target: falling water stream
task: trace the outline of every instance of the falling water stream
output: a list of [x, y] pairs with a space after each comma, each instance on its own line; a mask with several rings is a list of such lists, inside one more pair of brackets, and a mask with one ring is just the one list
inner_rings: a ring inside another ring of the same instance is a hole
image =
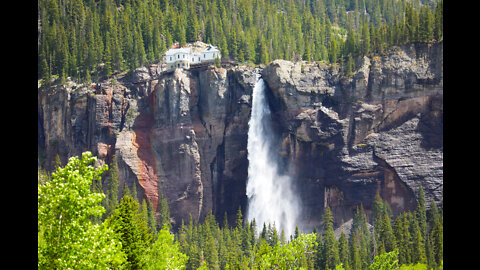
[[247, 146], [249, 163], [248, 172], [248, 179], [246, 191], [248, 199], [247, 219], [250, 221], [254, 219], [260, 231], [264, 224], [274, 224], [279, 233], [283, 230], [287, 236], [294, 234], [297, 219], [300, 208], [297, 197], [292, 190], [291, 179], [288, 175], [280, 175], [278, 168], [278, 154], [273, 147], [274, 139], [271, 120], [271, 112], [265, 94], [265, 83], [258, 73], [257, 80], [252, 95], [252, 106], [251, 117], [249, 121], [248, 140]]

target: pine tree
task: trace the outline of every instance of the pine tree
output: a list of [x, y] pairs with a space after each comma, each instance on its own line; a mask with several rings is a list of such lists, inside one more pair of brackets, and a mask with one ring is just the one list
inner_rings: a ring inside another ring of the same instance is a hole
[[169, 29], [165, 30], [166, 34], [165, 32], [165, 40], [166, 48], [170, 48], [172, 46], [173, 42], [173, 38], [170, 32], [170, 31], [167, 30]]
[[143, 214], [139, 210], [139, 203], [129, 195], [125, 195], [122, 199], [119, 206], [115, 211], [115, 212], [106, 222], [112, 226], [117, 234], [119, 239], [122, 244], [122, 249], [125, 254], [127, 259], [126, 266], [129, 269], [141, 269], [144, 265], [145, 262], [143, 257], [147, 248], [153, 241], [153, 237], [149, 232], [147, 221], [143, 219]]
[[207, 239], [204, 249], [204, 254], [208, 269], [220, 269], [218, 256], [217, 245], [214, 237], [210, 234]]
[[281, 244], [285, 244], [287, 241], [287, 239], [284, 229], [282, 229], [280, 234], [280, 238], [279, 239]]
[[425, 249], [427, 264], [427, 269], [434, 269], [435, 267], [435, 261], [433, 253], [433, 247], [432, 240], [430, 236], [431, 235], [427, 235], [427, 238], [425, 242]]
[[353, 30], [354, 29], [349, 29], [348, 33], [347, 34], [347, 38], [345, 43], [344, 54], [345, 55], [352, 54], [352, 55], [356, 53], [357, 46], [356, 41], [356, 35]]
[[349, 262], [349, 254], [348, 241], [346, 237], [344, 232], [342, 230], [339, 240], [339, 262], [343, 264], [344, 269], [346, 270], [350, 269]]
[[49, 84], [51, 78], [51, 74], [50, 69], [48, 65], [44, 50], [42, 50], [40, 51], [39, 60], [39, 77], [43, 79], [44, 80], [44, 84], [47, 85]]
[[250, 224], [251, 230], [251, 237], [250, 242], [251, 242], [253, 246], [255, 246], [257, 242], [256, 240], [257, 234], [257, 227], [255, 217]]
[[113, 64], [112, 55], [110, 49], [111, 47], [110, 43], [110, 38], [107, 38], [107, 40], [103, 58], [104, 64], [104, 76], [107, 78], [111, 77], [113, 72]]
[[302, 55], [303, 60], [307, 61], [311, 61], [312, 55], [311, 57], [311, 52], [309, 44], [309, 43], [306, 39], [305, 43], [305, 47], [304, 51], [303, 56]]
[[54, 160], [53, 170], [54, 172], [58, 170], [61, 166], [62, 168], [62, 165], [59, 154], [57, 153], [55, 156], [55, 162]]
[[433, 258], [433, 262], [434, 262], [436, 266], [440, 265], [443, 260], [443, 225], [440, 217], [438, 217], [433, 220], [432, 221], [433, 226], [430, 233], [431, 242], [431, 246]]
[[329, 58], [330, 63], [336, 63], [337, 61], [337, 52], [338, 48], [337, 47], [337, 43], [335, 38], [333, 38], [330, 43], [329, 46], [328, 52]]
[[417, 21], [418, 19], [416, 10], [412, 7], [411, 3], [407, 3], [406, 5], [405, 16], [405, 27], [406, 35], [408, 42], [416, 42], [417, 40], [417, 34], [418, 25]]
[[242, 214], [241, 207], [240, 205], [237, 211], [236, 218], [236, 220], [235, 225], [238, 230], [241, 230], [243, 227], [243, 218]]
[[333, 216], [329, 206], [326, 207], [322, 218], [323, 226], [324, 252], [325, 263], [324, 268], [326, 269], [327, 267], [332, 268], [339, 263], [338, 245], [334, 235], [333, 226]]
[[148, 215], [147, 219], [148, 221], [148, 225], [154, 236], [156, 235], [157, 231], [157, 226], [156, 222], [155, 213], [153, 207], [153, 206], [150, 200], [148, 200], [147, 203], [147, 211]]
[[427, 219], [426, 214], [425, 195], [422, 186], [420, 186], [418, 192], [417, 207], [415, 211], [416, 218], [418, 221], [419, 228], [421, 233], [422, 239], [426, 239], [427, 231]]
[[425, 248], [423, 239], [421, 234], [421, 230], [418, 223], [417, 219], [413, 218], [411, 222], [412, 248], [412, 262], [415, 263], [425, 263], [426, 261]]
[[361, 270], [362, 268], [362, 261], [360, 255], [359, 246], [360, 246], [359, 242], [360, 242], [358, 237], [355, 232], [356, 231], [352, 231], [350, 238], [350, 241], [348, 242], [350, 246], [350, 265], [352, 270]]
[[[123, 0], [93, 1], [73, 0], [69, 1], [39, 0], [39, 77], [57, 75], [62, 79], [71, 76], [87, 80], [97, 80], [102, 73], [101, 64], [109, 64], [104, 66], [103, 75], [126, 68], [130, 71], [142, 65], [161, 60], [161, 53], [175, 41], [183, 45], [201, 38], [205, 42], [219, 46], [224, 57], [232, 56], [238, 59], [259, 63], [267, 63], [274, 59], [299, 60], [301, 55], [304, 60], [328, 60], [332, 63], [341, 62], [345, 64], [347, 55], [365, 54], [374, 49], [380, 51], [391, 45], [418, 41], [429, 42], [433, 39], [440, 41], [443, 37], [443, 1], [439, 1], [434, 9], [416, 1], [409, 3], [402, 1], [394, 5], [392, 1], [367, 0], [362, 2], [356, 1], [256, 1], [246, 0], [209, 2], [205, 1], [127, 1]], [[347, 41], [339, 36], [339, 31], [347, 30]], [[260, 36], [264, 45], [257, 45]]]
[[139, 200], [138, 201], [138, 196], [136, 187], [136, 183], [135, 180], [132, 184], [131, 195], [134, 199], [134, 200], [138, 202]]
[[427, 6], [422, 6], [421, 9], [419, 19], [419, 41], [424, 42], [428, 42], [433, 39], [434, 23], [434, 16], [429, 7]]
[[400, 265], [401, 264], [406, 264], [410, 263], [409, 253], [410, 251], [410, 247], [409, 243], [410, 239], [410, 234], [408, 230], [409, 229], [404, 226], [408, 226], [404, 221], [405, 219], [404, 214], [398, 216], [395, 221], [393, 229], [397, 244], [399, 252], [398, 257]]
[[347, 61], [345, 74], [348, 76], [351, 76], [355, 70], [355, 61], [352, 54], [349, 54], [347, 58], [348, 59]]
[[370, 51], [370, 35], [368, 22], [366, 20], [362, 23], [361, 36], [361, 41], [360, 52], [365, 55], [369, 53]]
[[319, 269], [324, 266], [324, 251], [323, 253], [324, 247], [323, 242], [323, 238], [321, 233], [316, 233], [316, 238], [315, 243], [316, 241], [317, 245], [315, 248], [315, 252], [314, 265], [315, 269]]
[[232, 58], [237, 58], [238, 44], [237, 35], [235, 27], [232, 27], [231, 31], [229, 35], [228, 42], [228, 49]]
[[224, 57], [228, 57], [229, 53], [229, 51], [227, 41], [222, 29], [222, 27], [217, 27], [219, 28], [219, 32], [217, 33], [217, 37], [219, 42], [218, 44], [221, 51], [222, 56]]
[[267, 243], [271, 244], [270, 245], [270, 246], [275, 247], [279, 241], [278, 231], [277, 231], [275, 223], [271, 224], [269, 224], [267, 232]]
[[67, 78], [68, 66], [68, 61], [69, 63], [68, 56], [69, 56], [67, 39], [64, 27], [62, 26], [58, 26], [57, 35], [57, 40], [58, 44], [56, 56], [57, 63], [56, 64], [58, 70], [57, 71], [61, 80], [62, 83], [65, 82], [66, 76]]
[[104, 219], [110, 216], [118, 205], [119, 180], [118, 177], [118, 167], [117, 158], [115, 154], [114, 154], [112, 158], [112, 160], [109, 167], [110, 167], [109, 173], [107, 177], [107, 188], [105, 204], [106, 211], [104, 215]]
[[384, 214], [380, 220], [376, 225], [379, 227], [375, 227], [377, 233], [377, 231], [379, 232], [378, 237], [378, 242], [382, 245], [385, 250], [385, 252], [390, 252], [394, 250], [396, 246], [395, 239], [391, 225], [391, 221], [387, 214]]
[[434, 30], [433, 28], [434, 35], [434, 39], [438, 41], [441, 41], [443, 38], [443, 0], [440, 0], [435, 8], [434, 21]]
[[168, 203], [162, 192], [158, 192], [160, 193], [160, 197], [158, 201], [157, 211], [159, 214], [157, 225], [158, 226], [157, 230], [159, 230], [164, 227], [168, 227], [169, 228], [171, 227], [170, 214]]
[[267, 239], [267, 228], [265, 223], [263, 223], [263, 228], [260, 234], [260, 238], [265, 239], [263, 240]]
[[[375, 252], [371, 250], [373, 245], [375, 244], [371, 237], [367, 222], [367, 218], [362, 204], [360, 207], [357, 207], [353, 218], [350, 236], [349, 237], [350, 251], [350, 256], [352, 263], [351, 267], [354, 268], [353, 256], [355, 255], [354, 252], [358, 252], [359, 259], [358, 257], [359, 262], [354, 263], [359, 265], [357, 265], [358, 269], [363, 269], [367, 268], [371, 261], [371, 255]], [[356, 251], [352, 248], [354, 243]]]
[[134, 45], [135, 59], [136, 59], [135, 63], [135, 67], [142, 66], [146, 63], [146, 57], [144, 43], [141, 31], [138, 27], [135, 27], [134, 36]]
[[200, 28], [197, 18], [197, 15], [194, 9], [194, 5], [191, 5], [189, 9], [188, 18], [187, 16], [186, 33], [186, 42], [193, 42], [197, 41], [197, 35]]

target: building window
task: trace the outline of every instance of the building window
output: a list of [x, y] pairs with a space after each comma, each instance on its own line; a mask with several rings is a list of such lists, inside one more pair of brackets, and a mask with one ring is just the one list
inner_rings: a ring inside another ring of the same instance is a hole
[[173, 60], [171, 55], [170, 57], [170, 61], [172, 61]]
[[182, 67], [186, 66], [185, 65], [185, 63], [182, 63]]
[[181, 58], [180, 57], [180, 55], [178, 55], [177, 59]]
[[185, 55], [183, 55], [183, 58], [185, 58]]
[[199, 56], [198, 61], [201, 61], [201, 57], [200, 58]]
[[206, 58], [206, 54], [204, 54], [204, 58]]

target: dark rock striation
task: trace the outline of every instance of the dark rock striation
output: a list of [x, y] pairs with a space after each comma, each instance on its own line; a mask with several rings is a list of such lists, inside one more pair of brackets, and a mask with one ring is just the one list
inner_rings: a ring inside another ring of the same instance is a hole
[[358, 59], [356, 72], [351, 76], [344, 76], [337, 68], [321, 63], [293, 62], [277, 60], [259, 70], [246, 66], [223, 68], [208, 67], [190, 70], [177, 70], [173, 73], [164, 73], [165, 65], [153, 65], [135, 70], [132, 75], [107, 80], [97, 84], [82, 85], [71, 82], [38, 89], [38, 133], [39, 163], [50, 169], [57, 153], [64, 164], [70, 156], [89, 150], [99, 157], [99, 163], [109, 163], [115, 153], [118, 159], [120, 187], [136, 185], [139, 199], [147, 198], [156, 209], [160, 192], [164, 194], [170, 206], [173, 220], [177, 226], [191, 214], [195, 220], [202, 220], [210, 210], [221, 220], [225, 210], [232, 219], [239, 206], [246, 210], [247, 152], [248, 123], [251, 109], [251, 95], [255, 82], [255, 72], [260, 72], [268, 87], [267, 93], [280, 143], [278, 153], [285, 165], [283, 170], [294, 178], [303, 204], [303, 229], [319, 227], [321, 215], [325, 206], [330, 205], [338, 222], [350, 219], [356, 206], [363, 204], [367, 212], [377, 191], [390, 204], [394, 213], [415, 207], [415, 195], [420, 185], [425, 191], [428, 204], [432, 199], [441, 204], [443, 192], [443, 43], [430, 45], [420, 44], [393, 48], [383, 55]]
[[147, 198], [156, 209], [160, 192], [164, 194], [170, 206], [173, 220], [179, 226], [181, 219], [188, 220], [190, 213], [195, 220], [203, 219], [211, 209], [221, 219], [225, 210], [233, 215], [240, 204], [244, 210], [246, 206], [245, 190], [248, 164], [246, 148], [249, 116], [251, 108], [251, 92], [255, 83], [255, 73], [252, 67], [244, 66], [227, 69], [208, 68], [189, 71], [177, 70], [173, 73], [162, 74], [160, 66], [138, 68], [129, 79], [121, 78], [87, 86], [72, 83], [46, 88], [39, 88], [38, 110], [39, 128], [39, 152], [44, 166], [51, 169], [57, 152], [65, 164], [68, 157], [90, 150], [99, 157], [99, 163], [109, 163], [114, 153], [118, 158], [120, 187], [136, 185], [139, 199]]
[[357, 62], [358, 71], [349, 77], [342, 76], [335, 68], [315, 63], [292, 63], [277, 59], [263, 70], [262, 75], [270, 89], [271, 102], [283, 140], [283, 147], [278, 151], [290, 164], [289, 172], [297, 182], [304, 205], [304, 227], [318, 226], [323, 207], [330, 204], [337, 222], [350, 219], [356, 206], [362, 203], [368, 212], [376, 193], [389, 202], [395, 215], [404, 210], [414, 209], [416, 203], [415, 195], [421, 185], [425, 191], [427, 204], [433, 199], [440, 205], [443, 195], [443, 44], [424, 44], [395, 47], [382, 56], [364, 57]]

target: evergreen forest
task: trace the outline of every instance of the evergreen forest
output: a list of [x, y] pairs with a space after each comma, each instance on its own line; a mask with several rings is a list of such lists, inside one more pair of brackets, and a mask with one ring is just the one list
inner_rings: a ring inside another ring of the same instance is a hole
[[202, 41], [219, 47], [223, 57], [243, 63], [266, 64], [275, 59], [321, 61], [338, 65], [348, 74], [354, 69], [354, 58], [364, 55], [381, 53], [390, 46], [421, 42], [438, 42], [443, 40], [443, 0], [38, 0], [38, 79], [48, 82], [58, 78], [62, 83], [68, 77], [81, 82], [97, 81], [121, 72], [128, 72], [138, 67], [162, 61], [162, 55], [175, 41], [184, 46], [187, 42]]
[[237, 212], [234, 224], [229, 224], [226, 214], [223, 222], [218, 223], [210, 212], [202, 223], [192, 220], [182, 221], [178, 230], [173, 231], [167, 202], [162, 194], [155, 215], [151, 204], [144, 200], [138, 201], [134, 184], [131, 190], [126, 186], [119, 195], [118, 170], [115, 157], [109, 165], [94, 166], [96, 159], [90, 152], [84, 152], [81, 158], [72, 156], [64, 167], [58, 160], [54, 172], [49, 172], [39, 169], [38, 176], [38, 269], [338, 269], [443, 269], [443, 210], [432, 201], [428, 212], [422, 187], [418, 189], [417, 208], [412, 212], [406, 212], [394, 217], [388, 204], [377, 195], [372, 206], [369, 220], [361, 204], [357, 207], [349, 234], [342, 231], [339, 237], [334, 234], [333, 217], [330, 208], [325, 208], [322, 227], [306, 233], [296, 230], [294, 235], [288, 236], [276, 229], [275, 224], [258, 224], [244, 220], [241, 208]]

